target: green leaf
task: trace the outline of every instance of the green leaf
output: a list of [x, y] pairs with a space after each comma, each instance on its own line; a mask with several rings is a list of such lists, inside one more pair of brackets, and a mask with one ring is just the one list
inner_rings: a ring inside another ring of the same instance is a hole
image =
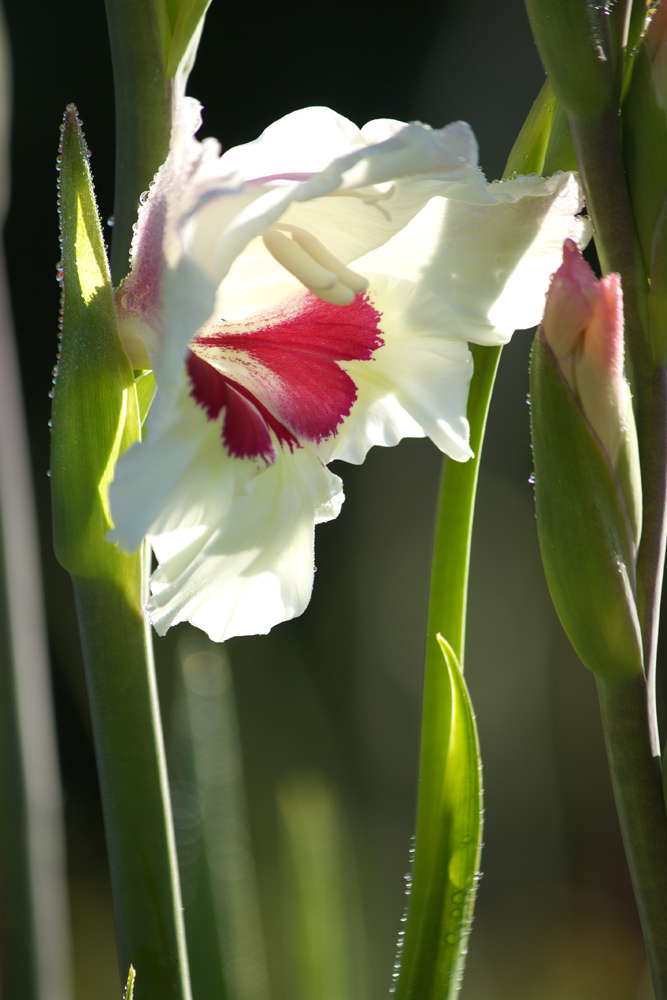
[[51, 478], [55, 553], [62, 566], [71, 573], [82, 577], [113, 580], [123, 586], [137, 580], [136, 556], [126, 556], [104, 539], [112, 524], [107, 494], [118, 456], [140, 436], [139, 415], [131, 365], [119, 339], [114, 298], [83, 133], [73, 104], [67, 108], [62, 129], [59, 203], [62, 256], [61, 260], [63, 296], [61, 343], [53, 401], [52, 419]]
[[566, 111], [580, 119], [596, 117], [611, 105], [614, 93], [614, 65], [618, 56], [610, 25], [608, 5], [587, 0], [526, 0], [526, 7], [534, 38], [555, 94]]
[[194, 60], [205, 15], [211, 0], [181, 0], [179, 11], [174, 30], [167, 62], [167, 76], [173, 79], [185, 59], [185, 71], [187, 76]]
[[578, 169], [576, 155], [574, 150], [570, 128], [567, 116], [562, 107], [558, 104], [554, 112], [552, 127], [544, 159], [542, 174], [548, 177], [558, 171], [573, 171]]
[[137, 396], [141, 424], [143, 425], [151, 405], [156, 388], [155, 377], [153, 371], [147, 370], [140, 374], [135, 380], [135, 385]]
[[601, 678], [641, 675], [643, 668], [642, 647], [635, 598], [635, 549], [630, 517], [619, 479], [565, 380], [539, 329], [533, 344], [530, 375], [531, 429], [534, 455], [537, 526], [543, 565], [552, 600], [566, 633], [583, 663]]
[[566, 114], [558, 103], [548, 78], [538, 94], [510, 153], [505, 170], [504, 176], [533, 173], [548, 176], [558, 171], [577, 170], [577, 164]]
[[533, 104], [510, 153], [504, 173], [506, 177], [518, 174], [542, 173], [557, 103], [554, 93], [548, 80], [546, 80]]
[[438, 635], [439, 661], [434, 661], [427, 673], [424, 695], [424, 713], [419, 816], [407, 919], [401, 951], [400, 970], [394, 995], [402, 1000], [450, 1000], [458, 993], [466, 953], [478, 877], [482, 827], [481, 763], [474, 714], [459, 664], [449, 644]]
[[136, 974], [134, 967], [131, 965], [129, 969], [127, 982], [123, 994], [123, 1000], [133, 1000], [133, 993]]

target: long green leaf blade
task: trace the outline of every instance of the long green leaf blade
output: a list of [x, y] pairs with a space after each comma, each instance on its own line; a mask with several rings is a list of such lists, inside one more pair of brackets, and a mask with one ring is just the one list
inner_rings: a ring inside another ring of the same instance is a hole
[[444, 661], [438, 675], [433, 674], [429, 697], [432, 707], [430, 733], [432, 763], [429, 786], [421, 792], [430, 796], [430, 810], [422, 812], [422, 827], [418, 830], [409, 904], [399, 972], [395, 992], [401, 1000], [451, 1000], [458, 992], [466, 953], [477, 883], [482, 831], [482, 800], [481, 765], [475, 720], [467, 689], [456, 657], [448, 642], [437, 636]]

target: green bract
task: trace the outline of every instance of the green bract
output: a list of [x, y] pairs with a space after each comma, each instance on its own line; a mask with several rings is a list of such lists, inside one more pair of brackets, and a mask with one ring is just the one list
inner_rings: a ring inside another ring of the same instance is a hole
[[112, 580], [123, 586], [133, 576], [136, 556], [129, 557], [104, 540], [112, 526], [106, 494], [118, 456], [140, 436], [140, 423], [132, 368], [118, 336], [114, 298], [89, 167], [87, 149], [74, 106], [68, 106], [62, 130], [59, 202], [62, 258], [61, 263], [63, 295], [62, 338], [53, 403], [52, 420], [51, 476], [55, 554], [63, 567], [75, 576]]
[[[621, 483], [566, 382], [553, 355], [539, 329], [533, 345], [530, 377], [532, 438], [533, 442], [538, 533], [545, 573], [553, 602], [567, 635], [584, 664], [601, 678], [641, 675], [643, 668], [641, 639], [635, 600], [635, 542], [632, 520]], [[637, 460], [629, 458], [625, 442], [618, 462], [629, 496], [636, 496], [638, 472]]]

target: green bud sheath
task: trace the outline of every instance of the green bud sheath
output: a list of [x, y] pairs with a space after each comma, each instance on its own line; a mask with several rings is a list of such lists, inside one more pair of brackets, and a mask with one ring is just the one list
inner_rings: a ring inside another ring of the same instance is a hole
[[[530, 376], [531, 417], [538, 533], [542, 559], [551, 596], [564, 629], [583, 663], [601, 679], [641, 676], [643, 670], [642, 647], [635, 598], [635, 546], [629, 513], [618, 477], [562, 375], [553, 355], [539, 329], [533, 345]], [[632, 465], [624, 459], [624, 473]]]
[[112, 524], [106, 495], [118, 456], [141, 435], [132, 368], [119, 339], [114, 298], [89, 167], [87, 148], [74, 106], [69, 105], [62, 128], [59, 201], [61, 242], [62, 320], [60, 353], [53, 399], [51, 465], [54, 547], [59, 563], [74, 576], [113, 581], [123, 589], [137, 576], [135, 563], [139, 556], [126, 556], [104, 539]]

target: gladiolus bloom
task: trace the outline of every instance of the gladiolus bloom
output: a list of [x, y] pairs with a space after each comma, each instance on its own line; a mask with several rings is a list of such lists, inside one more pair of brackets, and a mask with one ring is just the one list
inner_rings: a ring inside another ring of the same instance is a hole
[[343, 498], [340, 479], [326, 467], [335, 458], [360, 463], [372, 444], [394, 445], [403, 437], [428, 435], [443, 452], [462, 462], [470, 457], [466, 405], [472, 362], [467, 342], [492, 345], [507, 342], [515, 328], [533, 326], [541, 316], [546, 290], [565, 236], [586, 240], [580, 189], [576, 176], [526, 177], [489, 185], [478, 168], [476, 142], [469, 127], [459, 122], [440, 130], [382, 120], [359, 129], [327, 108], [304, 109], [276, 122], [256, 141], [221, 154], [215, 140], [195, 141], [201, 113], [197, 102], [185, 98], [177, 112], [169, 155], [141, 208], [132, 250], [132, 271], [117, 293], [121, 336], [137, 368], [153, 367], [157, 386], [143, 441], [120, 458], [109, 494], [115, 525], [111, 538], [132, 551], [147, 535], [159, 562], [146, 611], [158, 632], [187, 619], [218, 641], [238, 634], [261, 633], [305, 610], [312, 589], [314, 524], [336, 517]]

